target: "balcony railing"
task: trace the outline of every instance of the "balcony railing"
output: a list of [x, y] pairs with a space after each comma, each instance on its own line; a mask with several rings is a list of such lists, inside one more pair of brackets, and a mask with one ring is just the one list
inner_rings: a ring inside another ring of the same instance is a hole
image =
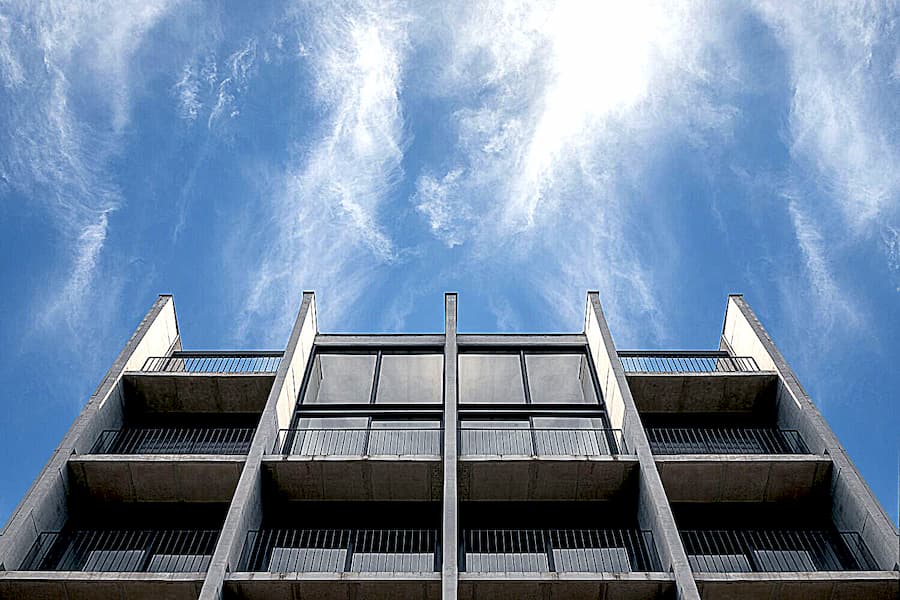
[[774, 428], [647, 428], [646, 431], [652, 453], [660, 455], [687, 454], [808, 454], [809, 451], [797, 430], [782, 430]]
[[522, 428], [460, 428], [459, 433], [460, 456], [492, 456], [496, 455], [519, 456], [608, 456], [628, 453], [621, 430], [613, 429], [591, 428], [572, 429], [550, 428]]
[[460, 571], [489, 573], [512, 572], [537, 572], [616, 573], [662, 571], [656, 554], [651, 532], [631, 529], [609, 530], [590, 529], [570, 530], [463, 530], [461, 538], [460, 555]]
[[256, 428], [128, 428], [120, 430], [104, 430], [89, 453], [94, 454], [201, 454], [234, 455], [248, 453], [253, 436]]
[[737, 572], [789, 572], [877, 570], [877, 565], [859, 535], [853, 532], [834, 532], [826, 530], [685, 530], [681, 534], [691, 567], [696, 572], [724, 573]]
[[179, 351], [165, 357], [148, 357], [140, 371], [149, 372], [185, 373], [208, 374], [253, 374], [274, 373], [280, 364], [283, 352], [277, 351], [259, 351], [193, 352]]
[[731, 356], [727, 352], [713, 351], [620, 351], [618, 355], [626, 372], [633, 373], [679, 374], [700, 373], [731, 373], [756, 372], [760, 370], [754, 358], [748, 357]]
[[249, 532], [237, 571], [245, 572], [295, 573], [300, 572], [391, 572], [422, 573], [440, 570], [440, 544], [437, 530], [424, 529], [365, 529], [266, 529]]
[[272, 453], [288, 456], [415, 456], [441, 455], [442, 430], [438, 428], [308, 428], [281, 430]]
[[219, 532], [215, 530], [71, 530], [62, 532], [45, 532], [40, 535], [23, 561], [20, 570], [31, 571], [146, 572], [169, 573], [201, 573], [207, 570], [216, 544]]

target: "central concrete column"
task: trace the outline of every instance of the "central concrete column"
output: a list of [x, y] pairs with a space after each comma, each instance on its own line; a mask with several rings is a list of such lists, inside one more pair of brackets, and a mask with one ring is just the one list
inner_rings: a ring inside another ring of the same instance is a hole
[[444, 360], [444, 414], [443, 425], [444, 429], [443, 460], [443, 480], [442, 569], [442, 600], [456, 600], [458, 584], [458, 509], [457, 486], [457, 335], [457, 293], [446, 293], [445, 298], [445, 337]]

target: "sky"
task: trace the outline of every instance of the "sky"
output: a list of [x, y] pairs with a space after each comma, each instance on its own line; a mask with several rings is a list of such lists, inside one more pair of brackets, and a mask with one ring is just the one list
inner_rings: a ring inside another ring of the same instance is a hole
[[321, 331], [442, 332], [444, 291], [458, 291], [461, 331], [582, 331], [586, 290], [598, 289], [619, 348], [717, 348], [727, 294], [743, 292], [895, 523], [898, 515], [900, 287], [900, 2], [854, 2], [378, 2], [215, 3], [195, 1], [0, 0], [0, 283], [0, 385], [0, 520], [4, 522], [158, 294], [173, 292], [186, 349], [283, 348], [304, 290], [316, 290]]

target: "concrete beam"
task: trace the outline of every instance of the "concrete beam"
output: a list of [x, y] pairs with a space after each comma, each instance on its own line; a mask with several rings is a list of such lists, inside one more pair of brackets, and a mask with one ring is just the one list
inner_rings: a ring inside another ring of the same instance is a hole
[[459, 334], [457, 337], [458, 345], [470, 348], [481, 346], [487, 347], [508, 346], [516, 348], [543, 347], [578, 348], [582, 348], [586, 345], [587, 341], [583, 334]]
[[271, 389], [228, 512], [199, 597], [203, 600], [218, 600], [222, 598], [225, 575], [236, 568], [248, 530], [259, 526], [262, 519], [263, 505], [262, 458], [273, 446], [280, 427], [288, 427], [317, 332], [317, 324], [314, 293], [304, 292], [298, 314]]
[[598, 292], [589, 292], [586, 305], [585, 333], [603, 393], [612, 427], [623, 429], [628, 447], [637, 454], [640, 466], [638, 517], [641, 525], [651, 529], [664, 568], [670, 568], [674, 574], [678, 598], [694, 600], [700, 598], [658, 471], [620, 360], [600, 303]]
[[458, 396], [457, 293], [446, 293], [445, 298], [444, 392], [443, 498], [442, 525], [442, 546], [445, 550], [442, 554], [442, 574], [441, 595], [443, 600], [456, 600], [458, 589], [458, 559], [457, 555], [459, 526], [458, 521], [458, 480], [457, 467], [458, 462], [457, 431], [458, 418], [457, 411]]

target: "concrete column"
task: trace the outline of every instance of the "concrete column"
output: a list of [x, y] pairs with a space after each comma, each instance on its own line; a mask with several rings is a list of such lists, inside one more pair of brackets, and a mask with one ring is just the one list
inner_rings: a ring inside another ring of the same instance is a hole
[[457, 293], [446, 293], [445, 298], [445, 337], [444, 360], [444, 399], [443, 494], [442, 552], [443, 556], [442, 571], [442, 600], [456, 600], [458, 584], [458, 558], [457, 554], [458, 542], [457, 452], [457, 372], [458, 368], [457, 353]]
[[639, 520], [642, 526], [649, 527], [653, 532], [654, 539], [663, 567], [674, 572], [678, 598], [694, 600], [700, 598], [658, 471], [620, 360], [600, 303], [598, 291], [588, 292], [586, 312], [585, 333], [603, 393], [612, 427], [621, 428], [630, 452], [638, 456], [640, 468], [639, 497]]
[[308, 361], [311, 355], [317, 331], [317, 323], [314, 292], [304, 292], [300, 309], [280, 364], [230, 506], [200, 594], [200, 600], [219, 600], [222, 596], [225, 576], [237, 566], [248, 530], [260, 527], [263, 515], [262, 476], [261, 468], [262, 457], [273, 448], [279, 428], [288, 428]]
[[835, 525], [840, 529], [855, 531], [859, 533], [881, 568], [887, 570], [900, 569], [900, 535], [825, 420], [819, 412], [756, 315], [741, 295], [730, 295], [728, 300], [723, 329], [723, 345], [731, 349], [736, 355], [753, 357], [761, 369], [777, 371], [779, 378], [779, 388], [777, 394], [779, 425], [799, 430], [813, 452], [820, 452], [832, 458], [832, 513]]
[[13, 513], [0, 535], [0, 570], [17, 568], [41, 531], [59, 530], [68, 519], [68, 472], [66, 464], [70, 455], [87, 451], [94, 443], [101, 429], [121, 426], [124, 401], [121, 376], [127, 371], [139, 370], [149, 356], [166, 356], [171, 349], [181, 347], [173, 297], [169, 295], [160, 295], [133, 333], [93, 394]]

